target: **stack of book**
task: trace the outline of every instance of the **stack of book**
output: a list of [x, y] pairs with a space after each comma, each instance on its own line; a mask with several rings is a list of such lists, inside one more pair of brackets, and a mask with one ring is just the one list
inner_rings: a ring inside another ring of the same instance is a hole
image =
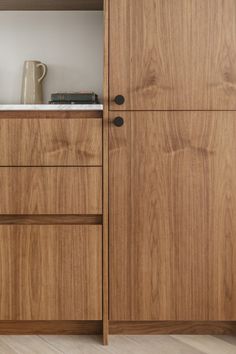
[[48, 103], [53, 104], [99, 104], [98, 97], [95, 93], [92, 92], [90, 93], [81, 93], [77, 92], [79, 93], [55, 93], [51, 94], [51, 101]]

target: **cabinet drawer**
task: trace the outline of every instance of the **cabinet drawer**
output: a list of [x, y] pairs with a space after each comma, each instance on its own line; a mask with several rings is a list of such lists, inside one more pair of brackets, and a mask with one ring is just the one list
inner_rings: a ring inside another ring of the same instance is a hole
[[102, 250], [101, 246], [102, 240], [102, 230], [100, 225], [58, 226], [5, 226], [0, 226], [0, 316], [0, 320], [102, 320]]
[[92, 119], [94, 118], [85, 119], [5, 119], [0, 118], [0, 166], [63, 166], [67, 165], [74, 166], [83, 166], [90, 165], [97, 166], [102, 165], [102, 119]]
[[75, 214], [102, 214], [102, 167], [6, 167], [0, 167], [0, 214]]

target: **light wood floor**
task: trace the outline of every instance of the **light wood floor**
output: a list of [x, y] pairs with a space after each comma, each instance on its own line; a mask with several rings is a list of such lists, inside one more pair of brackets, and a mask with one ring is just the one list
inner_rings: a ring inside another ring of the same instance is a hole
[[224, 336], [179, 336], [175, 335], [171, 336], [110, 336], [110, 344], [107, 348], [101, 345], [101, 337], [93, 336], [0, 336], [0, 354], [60, 354], [107, 354], [167, 354], [236, 354], [236, 337]]

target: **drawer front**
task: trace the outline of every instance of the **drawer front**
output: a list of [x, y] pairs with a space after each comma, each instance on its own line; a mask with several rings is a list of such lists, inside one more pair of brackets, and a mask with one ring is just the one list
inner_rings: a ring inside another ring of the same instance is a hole
[[102, 320], [102, 231], [101, 226], [94, 225], [60, 226], [5, 226], [0, 226], [0, 316], [0, 320]]
[[102, 119], [26, 119], [4, 119], [0, 118], [0, 166], [64, 166], [68, 165], [73, 166], [87, 166], [89, 165], [98, 166], [102, 165]]
[[75, 214], [102, 214], [102, 167], [6, 167], [0, 167], [0, 214]]

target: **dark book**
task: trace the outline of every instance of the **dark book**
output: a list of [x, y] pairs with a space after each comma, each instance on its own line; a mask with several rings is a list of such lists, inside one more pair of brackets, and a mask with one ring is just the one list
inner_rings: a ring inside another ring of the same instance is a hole
[[70, 102], [87, 103], [98, 103], [98, 96], [94, 93], [55, 93], [51, 95], [51, 102], [67, 102], [72, 103]]
[[49, 101], [49, 104], [56, 104], [54, 105], [58, 104], [69, 105], [84, 104], [97, 104], [100, 102], [85, 101], [79, 102], [81, 101]]

